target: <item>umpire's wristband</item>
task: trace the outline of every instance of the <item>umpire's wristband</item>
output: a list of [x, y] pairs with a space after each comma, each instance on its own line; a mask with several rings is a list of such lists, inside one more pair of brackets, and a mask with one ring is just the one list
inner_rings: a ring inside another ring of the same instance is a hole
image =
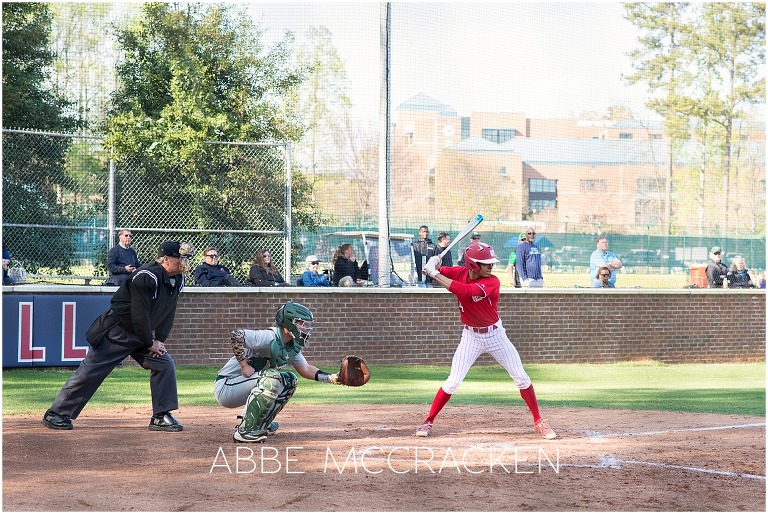
[[331, 375], [321, 370], [318, 370], [315, 375], [315, 381], [328, 383], [331, 382], [330, 376]]

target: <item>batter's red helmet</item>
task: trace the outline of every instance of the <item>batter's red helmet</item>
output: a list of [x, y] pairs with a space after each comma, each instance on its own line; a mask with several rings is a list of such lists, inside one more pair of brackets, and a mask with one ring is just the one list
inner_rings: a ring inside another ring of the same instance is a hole
[[465, 266], [471, 271], [477, 272], [480, 269], [479, 264], [491, 264], [500, 262], [495, 256], [492, 246], [481, 242], [474, 242], [468, 246], [464, 254]]

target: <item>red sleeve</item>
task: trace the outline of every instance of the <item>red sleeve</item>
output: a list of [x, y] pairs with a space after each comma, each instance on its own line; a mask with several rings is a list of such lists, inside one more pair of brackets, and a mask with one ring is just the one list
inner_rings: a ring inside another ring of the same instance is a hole
[[457, 296], [466, 298], [475, 297], [491, 298], [500, 296], [500, 282], [498, 278], [494, 276], [489, 278], [482, 278], [474, 282], [467, 284], [454, 280], [448, 290]]

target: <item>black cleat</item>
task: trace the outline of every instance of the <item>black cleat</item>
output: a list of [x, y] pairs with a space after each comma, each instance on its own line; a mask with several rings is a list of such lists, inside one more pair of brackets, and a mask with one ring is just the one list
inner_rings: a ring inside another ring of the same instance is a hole
[[155, 414], [151, 419], [148, 427], [150, 431], [179, 432], [183, 430], [183, 425], [178, 422], [169, 412], [163, 412], [165, 413]]
[[69, 417], [65, 415], [60, 415], [49, 410], [43, 416], [42, 423], [49, 428], [59, 430], [73, 430], [73, 425]]

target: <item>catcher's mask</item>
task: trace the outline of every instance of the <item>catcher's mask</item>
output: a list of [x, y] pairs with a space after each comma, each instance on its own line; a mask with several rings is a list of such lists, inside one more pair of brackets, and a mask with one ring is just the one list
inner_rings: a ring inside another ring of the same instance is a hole
[[300, 304], [289, 301], [279, 308], [275, 316], [277, 326], [288, 329], [291, 334], [300, 347], [305, 347], [312, 331], [314, 319], [312, 312], [306, 307]]
[[495, 254], [493, 248], [487, 244], [479, 242], [474, 242], [468, 246], [464, 253], [465, 265], [470, 271], [475, 272], [479, 271], [480, 267], [479, 264], [492, 264], [501, 262], [495, 257]]
[[188, 273], [190, 269], [190, 262], [194, 254], [194, 249], [188, 242], [166, 241], [159, 246], [158, 253], [158, 257], [166, 256], [171, 257], [175, 257], [180, 259], [180, 271], [183, 273]]

